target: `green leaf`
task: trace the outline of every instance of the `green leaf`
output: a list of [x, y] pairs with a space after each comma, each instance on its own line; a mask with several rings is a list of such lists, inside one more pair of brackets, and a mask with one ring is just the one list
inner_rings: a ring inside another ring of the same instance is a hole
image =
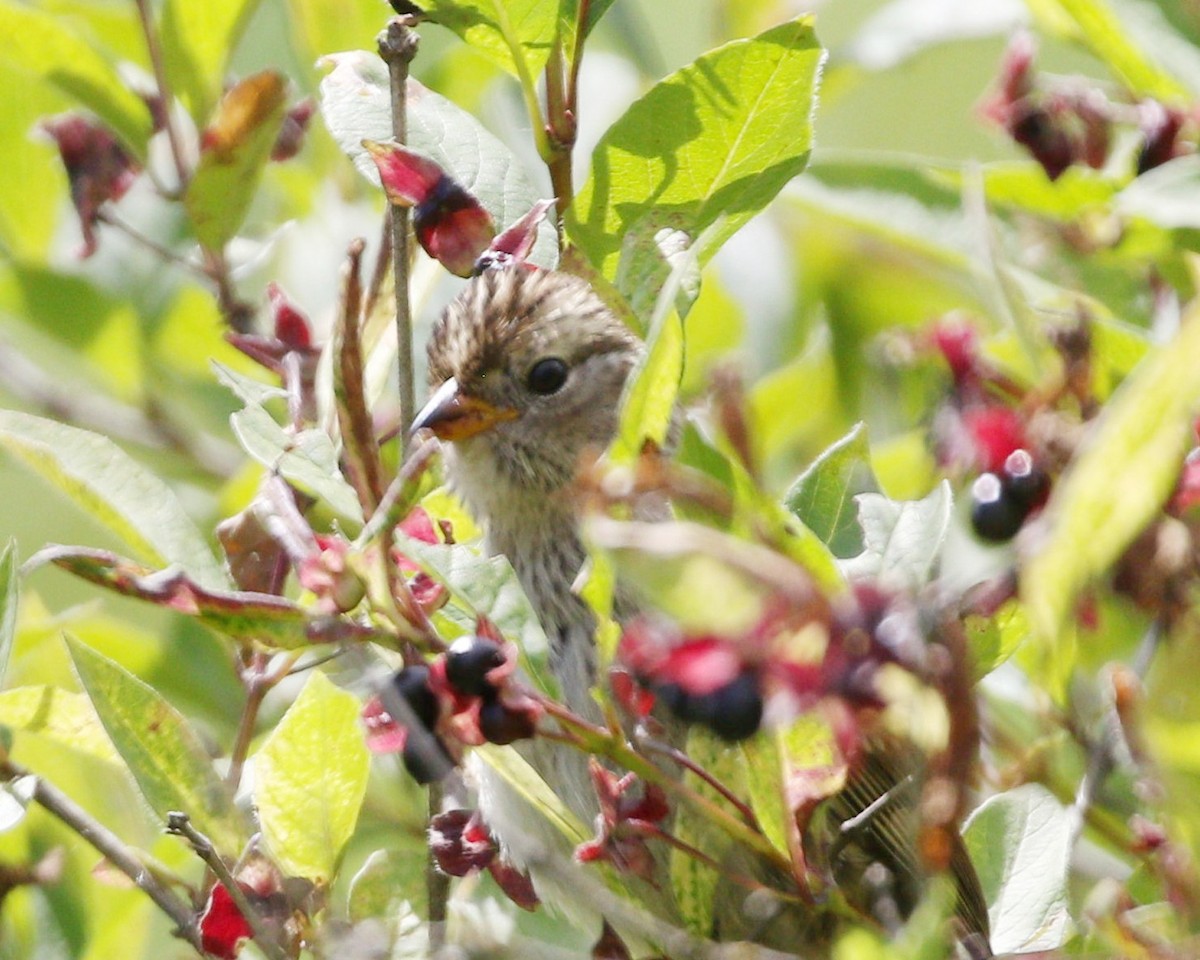
[[763, 208], [806, 164], [811, 144], [811, 119], [823, 54], [812, 31], [811, 19], [799, 18], [769, 30], [754, 39], [734, 41], [712, 51], [658, 83], [606, 132], [593, 154], [591, 176], [578, 193], [567, 215], [568, 235], [609, 281], [617, 279], [623, 243], [642, 247], [664, 229], [681, 231], [694, 240], [712, 226], [697, 260], [702, 266], [723, 242]]
[[283, 121], [286, 98], [286, 80], [275, 71], [264, 71], [246, 78], [230, 89], [221, 100], [213, 120], [203, 131], [200, 161], [183, 199], [197, 239], [210, 250], [220, 250], [237, 232], [246, 216]]
[[989, 908], [992, 947], [998, 955], [1058, 949], [1067, 938], [1071, 929], [1067, 897], [1067, 878], [1072, 844], [1071, 815], [1043, 786], [1031, 784], [989, 798], [972, 814], [964, 829], [964, 840], [979, 877]]
[[2, 688], [15, 639], [18, 608], [19, 582], [17, 574], [17, 552], [15, 540], [10, 539], [0, 554], [0, 686]]
[[254, 757], [254, 798], [263, 835], [279, 867], [288, 875], [306, 878], [323, 885], [333, 878], [342, 850], [353, 832], [365, 794], [370, 759], [359, 720], [361, 705], [353, 695], [338, 688], [319, 671], [314, 671], [300, 694]]
[[584, 842], [593, 835], [590, 831], [547, 784], [540, 774], [518, 751], [511, 747], [486, 744], [474, 749], [474, 755], [481, 759], [493, 770], [517, 793], [536, 810], [569, 842], [574, 845]]
[[185, 0], [166, 0], [161, 14], [160, 29], [163, 55], [168, 78], [173, 90], [186, 102], [194, 119], [200, 124], [205, 120], [221, 91], [230, 57], [261, 0], [227, 0], [211, 3], [189, 3]]
[[151, 118], [147, 106], [120, 77], [114, 65], [68, 28], [60, 16], [6, 0], [0, 1], [0, 35], [6, 39], [0, 47], [0, 61], [56, 87], [93, 112], [110, 127], [135, 157], [144, 158], [151, 129]]
[[112, 530], [148, 562], [158, 566], [177, 564], [201, 585], [214, 590], [228, 585], [228, 580], [220, 564], [170, 488], [105, 437], [16, 411], [0, 411], [0, 445], [42, 476], [92, 518]]
[[52, 686], [44, 685], [19, 687], [0, 693], [0, 725], [13, 730], [24, 731], [46, 737], [74, 750], [116, 764], [122, 762], [100, 722], [96, 712], [87, 696]]
[[1200, 157], [1185, 155], [1139, 176], [1116, 196], [1115, 211], [1127, 217], [1141, 217], [1164, 229], [1200, 229], [1200, 201], [1196, 198], [1200, 183]]
[[1131, 32], [1108, 0], [1028, 0], [1036, 15], [1058, 22], [1065, 16], [1074, 27], [1081, 42], [1109, 67], [1132, 93], [1181, 104], [1190, 103], [1191, 95], [1187, 89], [1168, 73], [1131, 38]]
[[870, 463], [870, 451], [865, 424], [859, 423], [844, 437], [820, 455], [789, 489], [784, 498], [784, 505], [828, 546], [836, 556], [855, 556], [863, 550], [862, 530], [858, 524], [854, 496], [866, 492], [877, 492], [878, 488]]
[[949, 527], [952, 509], [952, 496], [948, 482], [943, 481], [926, 497], [917, 501], [894, 501], [881, 494], [868, 493], [858, 496], [859, 520], [863, 530], [864, 552], [842, 564], [847, 577], [887, 581], [902, 589], [918, 590], [925, 585], [933, 574]]
[[291, 483], [322, 501], [337, 514], [358, 526], [363, 522], [362, 510], [354, 490], [341, 475], [333, 442], [322, 429], [306, 429], [292, 434], [280, 426], [262, 406], [252, 403], [231, 415], [232, 427], [243, 447], [253, 458], [269, 469], [276, 470]]
[[1029, 636], [1029, 627], [1024, 607], [1014, 600], [1006, 603], [991, 617], [968, 615], [963, 622], [974, 678], [981, 678], [1009, 659]]
[[1055, 486], [1044, 513], [1045, 536], [1038, 541], [1021, 574], [1021, 591], [1034, 633], [1053, 656], [1061, 653], [1060, 642], [1081, 590], [1110, 567], [1158, 513], [1173, 488], [1191, 441], [1191, 422], [1200, 401], [1200, 384], [1195, 375], [1195, 357], [1200, 355], [1200, 305], [1188, 308], [1174, 341], [1150, 353], [1116, 391], [1092, 429], [1090, 436]]
[[391, 918], [424, 895], [427, 840], [424, 830], [405, 837], [409, 842], [404, 850], [382, 849], [372, 852], [352, 879], [347, 895], [347, 916], [353, 923], [371, 918], [386, 919]]
[[164, 822], [171, 811], [185, 812], [199, 831], [205, 834], [223, 856], [235, 858], [240, 854], [247, 835], [228, 790], [216, 774], [203, 742], [187, 720], [153, 689], [120, 666], [69, 636], [67, 646], [77, 673], [114, 747], [123, 759], [151, 809]]
[[[407, 87], [408, 147], [431, 158], [480, 201], [499, 228], [507, 227], [529, 211], [541, 197], [513, 153], [472, 115], [411, 78]], [[341, 149], [353, 160], [357, 169], [372, 183], [379, 185], [378, 171], [362, 141], [388, 141], [392, 136], [388, 70], [379, 57], [359, 50], [325, 56], [320, 63], [334, 68], [319, 84], [323, 120]], [[542, 222], [530, 262], [551, 268], [557, 260], [557, 239], [552, 221]]]
[[51, 562], [77, 576], [118, 593], [159, 605], [196, 618], [211, 629], [229, 638], [281, 649], [294, 649], [317, 643], [332, 643], [376, 638], [373, 631], [347, 617], [314, 615], [290, 600], [275, 595], [245, 591], [208, 591], [178, 571], [153, 571], [106, 551], [52, 546], [39, 551], [29, 563]]
[[676, 286], [670, 282], [664, 287], [652, 320], [646, 349], [627, 381], [622, 394], [618, 430], [608, 454], [614, 464], [630, 464], [635, 460], [647, 439], [660, 448], [666, 444], [674, 416], [675, 404], [683, 369], [684, 349], [682, 321], [673, 307]]
[[481, 54], [515, 76], [525, 73], [536, 76], [546, 64], [557, 27], [559, 3], [545, 0], [432, 0], [421, 4], [431, 20], [450, 29]]
[[[708, 936], [713, 929], [714, 909], [720, 876], [714, 868], [682, 850], [672, 847], [670, 854], [669, 869], [672, 888], [685, 929], [698, 936]], [[694, 727], [688, 731], [686, 753], [693, 761], [724, 784], [738, 783], [740, 773], [738, 752], [701, 728]], [[715, 844], [727, 842], [704, 817], [686, 805], [680, 805], [673, 821], [672, 832], [679, 840], [720, 860]], [[685, 785], [712, 802], [723, 805], [726, 801], [707, 783], [690, 772], [684, 775]]]

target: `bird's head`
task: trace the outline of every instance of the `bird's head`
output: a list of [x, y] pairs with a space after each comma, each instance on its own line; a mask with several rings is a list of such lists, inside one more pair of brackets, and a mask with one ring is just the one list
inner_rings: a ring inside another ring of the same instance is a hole
[[545, 495], [569, 485], [585, 450], [605, 447], [613, 436], [620, 394], [642, 344], [583, 280], [564, 273], [515, 267], [488, 271], [473, 280], [442, 314], [433, 331], [428, 351], [431, 398], [414, 422], [414, 429], [427, 428], [454, 445], [453, 477], [470, 499], [480, 503], [480, 489], [489, 483], [512, 492]]

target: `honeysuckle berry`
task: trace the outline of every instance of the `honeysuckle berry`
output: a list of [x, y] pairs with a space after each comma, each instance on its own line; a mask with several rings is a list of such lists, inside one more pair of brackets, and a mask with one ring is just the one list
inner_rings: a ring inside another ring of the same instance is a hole
[[708, 716], [705, 722], [720, 738], [732, 741], [743, 740], [756, 733], [762, 721], [763, 701], [758, 678], [753, 671], [745, 671], [734, 680], [705, 697]]
[[1036, 463], [1028, 450], [1018, 448], [1006, 458], [1001, 475], [1002, 484], [1008, 497], [1028, 513], [1044, 503], [1048, 494], [1050, 485], [1049, 477]]
[[500, 745], [507, 745], [517, 740], [531, 738], [535, 732], [535, 719], [530, 713], [513, 709], [497, 698], [488, 697], [483, 700], [479, 710], [478, 722], [480, 731], [488, 742]]
[[430, 685], [430, 669], [422, 664], [408, 665], [394, 675], [392, 683], [395, 690], [410, 708], [417, 719], [429, 730], [433, 730], [437, 723], [440, 713], [439, 700]]
[[402, 760], [407, 771], [418, 784], [424, 785], [441, 780], [455, 765], [454, 761], [439, 738], [435, 736], [411, 736], [407, 738], [402, 754]]
[[1029, 511], [1015, 501], [1007, 491], [1001, 479], [997, 474], [987, 472], [980, 475], [971, 487], [971, 524], [976, 534], [982, 539], [993, 542], [1004, 542], [1011, 539], [1019, 531]]
[[495, 691], [495, 685], [488, 679], [488, 674], [505, 663], [505, 656], [500, 645], [486, 638], [475, 636], [464, 636], [455, 641], [445, 655], [445, 679], [458, 693], [469, 696], [484, 696]]

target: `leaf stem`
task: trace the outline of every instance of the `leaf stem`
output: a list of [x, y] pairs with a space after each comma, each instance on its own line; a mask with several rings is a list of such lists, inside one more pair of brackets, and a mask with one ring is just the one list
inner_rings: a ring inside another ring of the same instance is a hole
[[250, 901], [222, 859], [216, 852], [210, 840], [193, 826], [185, 812], [169, 812], [167, 818], [167, 832], [186, 839], [200, 858], [209, 868], [220, 884], [224, 887], [240, 913], [252, 929], [254, 940], [270, 960], [289, 960], [288, 956], [273, 931], [269, 929], [261, 914]]
[[508, 15], [505, 3], [495, 1], [492, 5], [495, 11], [497, 22], [514, 62], [522, 94], [531, 123], [533, 137], [540, 157], [549, 166], [553, 157], [553, 152], [545, 118], [542, 113], [535, 81], [525, 57], [524, 50]]
[[[410, 272], [409, 227], [409, 213], [408, 208], [392, 204], [390, 208], [391, 240], [397, 339], [397, 355], [401, 421], [405, 428], [400, 435], [401, 448], [407, 447], [407, 426], [415, 416], [415, 394], [413, 364], [413, 339], [411, 305], [409, 297]], [[409, 67], [417, 52], [419, 37], [411, 27], [414, 22], [410, 17], [393, 17], [378, 38], [378, 52], [388, 67], [393, 137], [397, 144], [404, 145], [407, 137], [406, 96]]]
[[668, 744], [648, 738], [638, 738], [639, 746], [663, 756], [687, 770], [702, 780], [738, 810], [748, 826], [756, 830], [761, 829], [754, 813], [750, 806], [734, 794], [730, 788], [682, 751]]
[[[176, 934], [202, 953], [200, 936], [193, 908], [166, 887], [127, 845], [56, 787], [40, 776], [34, 776], [34, 800], [91, 845], [150, 898], [176, 925]], [[30, 776], [30, 772], [10, 761], [0, 762], [0, 775], [7, 780]]]
[[734, 840], [750, 848], [788, 875], [793, 874], [793, 866], [790, 860], [779, 852], [764, 835], [668, 774], [634, 750], [622, 737], [582, 719], [562, 705], [530, 691], [530, 695], [538, 698], [546, 712], [579, 735], [581, 750], [606, 757], [648, 782], [656, 784], [711, 822]]
[[190, 177], [184, 155], [182, 141], [173, 119], [174, 100], [168, 82], [162, 50], [154, 23], [149, 0], [136, 0], [139, 17], [159, 95], [162, 101], [163, 122], [179, 182], [178, 191], [181, 196]]

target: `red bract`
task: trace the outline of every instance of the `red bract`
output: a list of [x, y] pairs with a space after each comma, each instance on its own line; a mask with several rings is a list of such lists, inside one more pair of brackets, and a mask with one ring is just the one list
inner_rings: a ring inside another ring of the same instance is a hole
[[371, 752], [377, 754], [397, 753], [403, 751], [407, 740], [407, 729], [396, 722], [378, 697], [372, 697], [364, 704], [360, 717], [366, 731], [366, 745]]
[[546, 214], [553, 206], [553, 201], [541, 200], [536, 203], [530, 211], [496, 237], [487, 250], [481, 254], [474, 265], [473, 274], [478, 275], [489, 269], [496, 269], [518, 264], [531, 269], [536, 269], [534, 265], [525, 263], [536, 242], [539, 227]]
[[974, 326], [957, 315], [949, 315], [937, 321], [932, 328], [931, 337], [935, 346], [942, 355], [950, 368], [957, 388], [961, 389], [965, 384], [976, 379], [978, 374], [978, 333]]
[[269, 158], [275, 162], [283, 162], [298, 154], [303, 145], [307, 128], [317, 108], [312, 98], [305, 98], [289, 109], [285, 116]]
[[81, 114], [65, 114], [42, 120], [40, 126], [55, 141], [68, 176], [72, 201], [80, 220], [84, 243], [79, 255], [84, 259], [95, 253], [98, 243], [95, 231], [101, 208], [106, 202], [119, 200], [129, 189], [137, 175], [138, 167], [107, 128]]
[[1010, 408], [993, 405], [968, 410], [963, 413], [963, 421], [974, 444], [978, 469], [1000, 473], [1008, 456], [1018, 449], [1028, 448], [1024, 425], [1018, 413]]
[[273, 315], [273, 326], [275, 339], [291, 350], [308, 350], [312, 348], [313, 340], [310, 322], [276, 282], [269, 282], [266, 291]]
[[[396, 549], [392, 554], [400, 570], [414, 574], [408, 585], [415, 599], [425, 612], [429, 613], [441, 607], [450, 598], [445, 586], [432, 578]], [[398, 527], [401, 532], [414, 539], [433, 544], [440, 542], [431, 517], [424, 508], [414, 507]], [[453, 542], [449, 522], [438, 521], [446, 542]]]
[[495, 859], [497, 851], [493, 838], [476, 811], [453, 809], [431, 817], [429, 828], [429, 840], [431, 852], [438, 868], [449, 876], [462, 877], [486, 867]]
[[1186, 152], [1179, 138], [1186, 116], [1180, 111], [1166, 107], [1157, 101], [1148, 100], [1138, 104], [1138, 124], [1144, 143], [1138, 157], [1137, 174], [1142, 174]]
[[466, 277], [471, 275], [477, 258], [488, 248], [495, 234], [495, 227], [491, 217], [475, 197], [431, 160], [396, 144], [363, 141], [378, 169], [383, 187], [392, 204], [413, 207], [413, 225], [418, 240], [427, 253], [456, 275]]
[[345, 612], [357, 606], [365, 594], [365, 586], [357, 574], [347, 567], [346, 561], [350, 550], [350, 544], [342, 538], [317, 535], [316, 540], [319, 551], [303, 559], [296, 567], [297, 578], [302, 586], [313, 593], [318, 599], [316, 606], [318, 612], [327, 614]]
[[604, 768], [592, 757], [589, 768], [599, 801], [600, 812], [596, 819], [597, 837], [576, 847], [575, 856], [579, 862], [608, 861], [619, 870], [628, 871], [649, 881], [653, 878], [654, 862], [646, 840], [659, 831], [658, 825], [670, 813], [664, 794], [655, 784], [646, 784], [639, 794], [633, 790], [640, 782], [632, 772], [620, 777]]
[[431, 852], [440, 870], [450, 876], [463, 877], [487, 868], [495, 881], [514, 903], [526, 910], [534, 910], [539, 902], [528, 875], [518, 870], [499, 856], [494, 838], [477, 811], [454, 809], [434, 816], [430, 822], [429, 835]]
[[252, 937], [253, 931], [223, 884], [217, 884], [211, 890], [205, 908], [198, 921], [202, 947], [206, 953], [224, 960], [235, 960], [246, 940]]

